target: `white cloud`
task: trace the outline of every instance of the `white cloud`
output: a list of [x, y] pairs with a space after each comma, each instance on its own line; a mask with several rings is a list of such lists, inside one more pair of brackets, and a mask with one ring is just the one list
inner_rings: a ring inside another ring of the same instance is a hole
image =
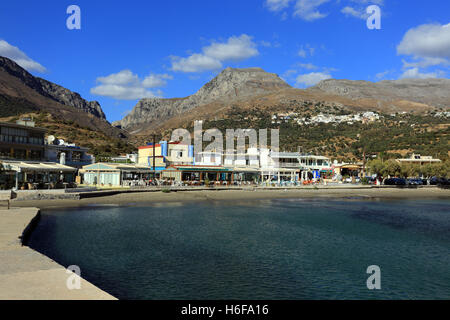
[[302, 47], [298, 52], [298, 56], [303, 57], [301, 58], [306, 58], [307, 54], [306, 49], [305, 51]]
[[149, 74], [142, 82], [139, 78], [138, 75], [134, 74], [129, 70], [122, 70], [120, 72], [103, 77], [98, 77], [97, 80], [100, 84], [90, 90], [91, 94], [108, 97], [120, 100], [132, 100], [157, 97], [161, 96], [162, 92], [158, 90], [155, 92], [147, 90], [151, 88], [159, 88], [164, 86], [167, 84], [166, 79], [172, 79], [172, 76], [165, 74]]
[[292, 0], [266, 0], [266, 5], [270, 11], [280, 11], [288, 7], [291, 1]]
[[425, 24], [408, 30], [400, 43], [397, 47], [397, 54], [410, 55], [415, 57], [426, 58], [428, 57], [433, 58], [437, 58], [450, 59], [450, 24], [445, 25], [435, 24]]
[[297, 16], [306, 21], [312, 21], [323, 18], [327, 16], [327, 14], [323, 13], [322, 13], [318, 10], [319, 6], [320, 6], [325, 3], [331, 1], [329, 0], [297, 0], [295, 7], [294, 16]]
[[422, 73], [418, 70], [420, 69], [416, 67], [416, 68], [407, 69], [400, 77], [400, 79], [411, 78], [423, 79], [432, 78], [437, 78], [438, 76], [438, 74], [434, 72], [430, 73]]
[[205, 55], [216, 59], [220, 61], [232, 61], [236, 62], [244, 60], [251, 57], [257, 56], [259, 53], [256, 48], [256, 44], [252, 41], [251, 37], [245, 34], [244, 34], [239, 37], [234, 36], [229, 38], [227, 42], [223, 43], [214, 42], [209, 46], [202, 49]]
[[296, 79], [296, 86], [299, 87], [307, 87], [315, 85], [321, 81], [327, 79], [331, 79], [332, 77], [329, 73], [319, 72], [311, 72], [313, 73], [303, 74], [299, 75]]
[[[354, 5], [346, 6], [340, 11], [347, 17], [351, 17], [359, 19], [366, 20], [371, 15], [366, 12], [368, 5], [374, 5], [383, 6], [384, 4], [384, 0], [350, 0], [350, 2], [356, 4]], [[339, 0], [338, 3], [340, 3]]]
[[283, 72], [282, 78], [285, 79], [289, 78], [294, 75], [298, 73], [299, 72], [295, 69], [291, 69], [287, 70], [284, 74]]
[[368, 15], [365, 11], [359, 10], [349, 6], [345, 6], [341, 11], [344, 15], [349, 16], [350, 16], [361, 19], [367, 19]]
[[[319, 7], [328, 2], [332, 2], [332, 1], [338, 5], [346, 1], [338, 0], [265, 0], [265, 5], [268, 9], [268, 10], [280, 14], [283, 21], [287, 18], [287, 13], [285, 9], [289, 8], [291, 4], [295, 2], [293, 15], [307, 21], [313, 21], [327, 17], [328, 13], [322, 12]], [[381, 6], [384, 5], [384, 0], [346, 0], [350, 5], [345, 6], [341, 11], [344, 14], [349, 17], [353, 17], [361, 19], [366, 19], [370, 16], [366, 12], [366, 7], [369, 5], [377, 5]]]
[[319, 7], [323, 4], [332, 0], [266, 0], [265, 5], [270, 11], [275, 12], [282, 12], [281, 16], [283, 21], [287, 18], [287, 13], [282, 11], [290, 7], [291, 3], [295, 2], [294, 11], [293, 15], [302, 19], [306, 21], [312, 21], [323, 18], [328, 15], [319, 11]]
[[151, 74], [145, 78], [142, 82], [142, 85], [146, 88], [156, 88], [163, 87], [167, 85], [167, 81], [165, 80], [172, 80], [173, 78], [174, 77], [167, 74], [156, 75], [158, 74]]
[[311, 44], [305, 44], [307, 45], [302, 45], [297, 54], [299, 56], [303, 58], [306, 58], [308, 55], [313, 56], [314, 56], [315, 52], [315, 48], [310, 45]]
[[403, 69], [406, 69], [400, 78], [435, 78], [446, 74], [441, 70], [437, 70], [428, 73], [422, 69], [439, 66], [446, 67], [450, 65], [450, 24], [445, 25], [435, 24], [424, 24], [407, 31], [397, 48], [397, 54], [410, 56], [413, 61], [402, 60], [403, 64]]
[[304, 63], [306, 64], [300, 63], [297, 65], [301, 68], [309, 70], [313, 70], [318, 69], [318, 67], [310, 63]]
[[4, 40], [0, 40], [0, 55], [10, 59], [14, 61], [23, 68], [31, 72], [34, 71], [41, 73], [46, 72], [46, 68], [37, 62], [28, 57], [26, 54], [17, 47], [11, 45]]
[[119, 72], [105, 77], [99, 77], [98, 76], [97, 81], [105, 84], [124, 85], [133, 84], [140, 81], [139, 80], [138, 76], [134, 74], [129, 70], [123, 70]]
[[216, 59], [206, 56], [202, 54], [194, 54], [186, 58], [176, 57], [172, 57], [172, 65], [171, 70], [176, 71], [188, 73], [203, 72], [205, 71], [221, 69], [222, 67], [222, 63]]
[[201, 72], [221, 69], [225, 61], [238, 62], [259, 55], [256, 43], [253, 42], [251, 37], [243, 33], [240, 37], [232, 36], [225, 42], [221, 42], [213, 41], [212, 44], [202, 49], [202, 53], [195, 53], [185, 58], [174, 56], [171, 57], [172, 61], [172, 65], [171, 70], [174, 71], [189, 73]]
[[426, 68], [440, 65], [445, 66], [450, 65], [450, 61], [446, 59], [440, 58], [433, 58], [425, 57], [427, 58], [420, 59], [415, 61], [409, 62], [405, 60], [402, 60], [404, 70], [405, 69], [418, 67], [419, 68]]
[[392, 72], [389, 70], [386, 71], [382, 72], [376, 74], [375, 77], [378, 80], [380, 80], [384, 78], [389, 74]]
[[371, 5], [375, 4], [379, 5], [383, 5], [384, 4], [384, 0], [349, 0], [352, 2], [360, 4], [369, 5], [369, 4]]

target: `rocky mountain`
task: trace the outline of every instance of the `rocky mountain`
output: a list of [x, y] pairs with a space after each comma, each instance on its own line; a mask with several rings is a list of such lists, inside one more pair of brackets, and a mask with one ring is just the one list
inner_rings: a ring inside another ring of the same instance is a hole
[[[49, 98], [61, 104], [79, 109], [83, 111], [91, 114], [101, 119], [106, 119], [105, 115], [99, 103], [95, 101], [90, 102], [85, 100], [77, 93], [69, 90], [63, 87], [48, 81], [41, 78], [35, 77], [11, 60], [0, 56], [0, 72], [1, 72], [20, 79], [22, 83], [38, 93], [44, 97]], [[6, 84], [2, 89], [4, 90], [8, 90]]]
[[100, 105], [97, 101], [88, 101], [82, 98], [78, 93], [70, 91], [70, 90], [41, 78], [36, 78], [39, 82], [43, 91], [50, 97], [56, 101], [60, 103], [65, 105], [74, 107], [83, 111], [91, 114], [99, 118], [106, 120], [106, 117]]
[[433, 110], [441, 107], [446, 108], [450, 107], [450, 79], [418, 79], [374, 82], [362, 81], [338, 80], [326, 80], [309, 89], [297, 89], [290, 86], [276, 75], [265, 71], [260, 68], [237, 69], [233, 68], [227, 68], [193, 95], [185, 98], [171, 99], [142, 99], [124, 119], [112, 124], [128, 130], [131, 134], [144, 135], [154, 131], [161, 131], [173, 128], [183, 127], [195, 120], [202, 119], [206, 120], [223, 117], [231, 108], [270, 110], [279, 112], [311, 103], [321, 103], [338, 106], [354, 112], [367, 111], [375, 111], [387, 113], [403, 112], [403, 111], [420, 113]]
[[450, 107], [450, 79], [404, 79], [392, 81], [390, 80], [381, 81], [376, 83], [365, 81], [339, 80], [332, 79], [322, 81], [314, 87], [307, 89], [313, 92], [323, 92], [348, 98], [353, 100], [366, 99], [370, 99], [394, 102], [404, 100], [425, 104], [436, 107]]
[[134, 130], [143, 125], [153, 125], [158, 124], [171, 118], [188, 112], [194, 108], [212, 103], [225, 104], [237, 101], [241, 101], [259, 95], [290, 88], [290, 86], [282, 80], [275, 74], [269, 73], [260, 68], [237, 69], [231, 68], [227, 68], [205, 85], [196, 93], [186, 98], [170, 99], [142, 99], [126, 117], [119, 121], [112, 124], [130, 130]]

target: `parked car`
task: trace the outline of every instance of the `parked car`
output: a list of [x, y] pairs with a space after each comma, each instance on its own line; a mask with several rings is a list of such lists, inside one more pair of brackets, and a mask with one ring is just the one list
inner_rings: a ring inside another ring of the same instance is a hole
[[438, 186], [442, 187], [446, 187], [446, 188], [450, 187], [450, 179], [442, 178], [441, 179], [438, 184]]
[[362, 180], [358, 177], [349, 177], [344, 180], [345, 183], [353, 183], [353, 178], [355, 183], [360, 183], [361, 181]]
[[430, 180], [429, 184], [432, 185], [448, 185], [449, 182], [448, 179], [435, 177], [432, 177]]
[[422, 180], [423, 179], [414, 178], [410, 178], [412, 179], [408, 179], [407, 182], [408, 185], [419, 186], [417, 185], [422, 185], [424, 184]]
[[400, 178], [389, 178], [384, 181], [384, 184], [387, 185], [403, 186], [407, 185], [407, 183], [406, 179]]

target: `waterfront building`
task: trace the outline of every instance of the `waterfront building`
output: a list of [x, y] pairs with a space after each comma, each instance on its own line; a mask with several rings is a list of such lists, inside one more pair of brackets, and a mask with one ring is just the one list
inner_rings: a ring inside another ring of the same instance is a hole
[[279, 169], [281, 177], [276, 179], [290, 178], [292, 182], [299, 179], [303, 181], [308, 180], [316, 180], [332, 174], [331, 159], [323, 156], [319, 156], [294, 152], [274, 152], [272, 151], [268, 152], [263, 150], [261, 153], [261, 170], [268, 171], [267, 169], [273, 169], [270, 171], [277, 171], [275, 169]]
[[161, 141], [153, 146], [152, 142], [145, 146], [139, 147], [138, 164], [147, 166], [153, 169], [153, 160], [155, 163], [155, 168], [157, 172], [161, 172], [171, 165], [192, 165], [194, 162], [194, 150], [192, 145], [184, 144], [180, 142], [173, 142]]
[[334, 175], [339, 178], [338, 180], [342, 179], [342, 177], [348, 176], [350, 180], [353, 177], [363, 177], [364, 170], [364, 167], [362, 163], [340, 163], [340, 164], [336, 162], [332, 166]]
[[125, 154], [111, 158], [110, 161], [116, 163], [138, 163], [138, 154], [136, 153], [133, 153], [129, 154]]
[[333, 170], [330, 158], [326, 157], [307, 154], [301, 154], [299, 157], [300, 168], [301, 172], [301, 180], [309, 180], [323, 178], [330, 178], [333, 174]]
[[86, 185], [116, 187], [123, 186], [146, 186], [154, 173], [152, 169], [145, 165], [120, 163], [97, 163], [85, 166], [79, 171], [81, 178], [81, 183]]
[[440, 163], [443, 161], [439, 159], [435, 159], [431, 156], [422, 156], [419, 154], [412, 154], [409, 158], [399, 159], [396, 160], [401, 164], [418, 164], [423, 165], [427, 164]]
[[267, 183], [275, 183], [280, 184], [286, 181], [295, 182], [299, 180], [300, 167], [298, 159], [299, 153], [284, 152], [280, 152], [272, 151], [268, 149], [259, 149], [260, 163], [260, 171], [261, 181]]
[[286, 181], [295, 182], [301, 180], [315, 180], [332, 174], [331, 160], [326, 157], [294, 152], [276, 152], [266, 148], [247, 148], [244, 153], [240, 153], [236, 150], [222, 152], [216, 151], [206, 151], [200, 152], [194, 156], [194, 146], [176, 142], [160, 141], [157, 145], [150, 144], [139, 148], [138, 164], [152, 168], [154, 160], [157, 173], [162, 171], [161, 178], [178, 182], [187, 181], [195, 181], [202, 182], [206, 180], [231, 183], [240, 182], [275, 181], [279, 183]]
[[52, 162], [58, 163], [70, 166], [79, 169], [84, 166], [95, 162], [95, 159], [92, 155], [88, 154], [89, 149], [87, 148], [76, 146], [75, 144], [71, 144], [67, 143], [60, 139], [57, 139], [53, 136], [49, 136], [47, 144], [45, 147], [45, 157], [47, 161]]
[[195, 165], [204, 166], [222, 166], [223, 164], [223, 153], [212, 151], [206, 151], [202, 152], [199, 152], [196, 159], [195, 160]]
[[223, 153], [207, 151], [199, 153], [198, 160], [194, 163], [197, 165], [210, 165], [223, 166], [235, 172], [240, 172], [243, 180], [254, 181], [254, 174], [255, 170], [259, 171], [259, 181], [275, 181], [279, 182], [288, 180], [293, 182], [300, 180], [310, 180], [317, 179], [328, 176], [332, 174], [331, 159], [323, 156], [318, 156], [293, 152], [276, 152], [266, 148], [247, 148], [246, 153], [240, 154], [236, 151]]
[[[150, 142], [148, 145], [139, 147], [138, 150], [138, 165], [147, 167], [153, 170], [160, 172], [166, 169], [166, 163], [165, 158], [167, 155], [166, 150], [167, 152], [167, 143], [160, 143], [153, 146]], [[154, 163], [154, 168], [153, 166]]]
[[172, 165], [194, 165], [194, 146], [179, 142], [168, 142], [167, 145], [167, 149], [166, 162], [169, 166]]
[[35, 127], [35, 123], [30, 119], [23, 119], [18, 121], [15, 123], [0, 122], [0, 159], [6, 160], [35, 161], [44, 161], [45, 157], [45, 146], [44, 139], [47, 129]]
[[232, 169], [221, 166], [210, 166], [188, 165], [172, 165], [162, 172], [161, 178], [177, 182], [183, 182], [187, 183], [191, 185], [203, 185], [208, 181], [212, 184], [232, 184], [234, 181], [234, 175]]
[[18, 190], [53, 189], [58, 188], [65, 188], [74, 186], [76, 168], [56, 163], [47, 162], [13, 161], [4, 160], [0, 162], [2, 174], [0, 176], [0, 189], [8, 190], [14, 188]]

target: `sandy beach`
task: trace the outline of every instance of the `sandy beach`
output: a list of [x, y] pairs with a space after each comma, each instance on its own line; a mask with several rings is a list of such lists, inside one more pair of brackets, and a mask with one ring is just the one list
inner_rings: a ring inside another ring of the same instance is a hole
[[142, 205], [146, 203], [176, 202], [199, 201], [230, 201], [282, 199], [315, 198], [356, 198], [379, 199], [450, 199], [450, 189], [428, 188], [421, 188], [415, 189], [403, 188], [361, 188], [313, 189], [309, 188], [307, 189], [295, 189], [263, 190], [254, 189], [240, 190], [182, 191], [166, 193], [160, 192], [131, 192], [107, 196], [74, 200], [50, 200], [14, 201], [11, 206], [18, 207], [38, 207], [42, 209], [53, 208], [76, 207], [94, 205]]

